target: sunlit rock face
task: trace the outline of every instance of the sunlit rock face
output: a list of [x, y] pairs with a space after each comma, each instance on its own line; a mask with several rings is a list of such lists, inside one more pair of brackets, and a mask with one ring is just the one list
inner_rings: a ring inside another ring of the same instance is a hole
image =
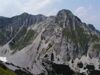
[[[100, 71], [100, 31], [95, 28], [92, 24], [88, 24], [84, 23], [76, 16], [69, 10], [63, 9], [64, 10], [60, 10], [56, 16], [44, 17], [46, 16], [40, 15], [30, 15], [26, 13], [21, 14], [21, 15], [10, 18], [11, 19], [14, 19], [10, 21], [8, 20], [9, 18], [7, 18], [7, 22], [5, 25], [6, 20], [3, 17], [4, 27], [2, 27], [2, 23], [0, 19], [0, 23], [1, 28], [0, 33], [4, 32], [6, 37], [0, 37], [0, 41], [4, 40], [6, 39], [5, 43], [1, 43], [0, 50], [0, 55], [1, 57], [5, 57], [7, 58], [6, 65], [9, 68], [15, 71], [20, 72], [25, 71], [34, 75], [80, 75], [99, 75]], [[9, 31], [9, 34], [7, 34], [7, 31]], [[4, 31], [2, 30], [5, 29]]]

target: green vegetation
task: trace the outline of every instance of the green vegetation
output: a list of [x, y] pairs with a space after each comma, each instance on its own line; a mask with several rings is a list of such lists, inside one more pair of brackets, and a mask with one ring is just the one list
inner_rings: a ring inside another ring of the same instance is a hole
[[27, 30], [26, 28], [22, 28], [21, 30], [16, 36], [10, 43], [11, 44], [9, 44], [11, 49], [17, 49], [17, 45], [18, 47], [20, 43], [19, 43], [24, 36]]
[[15, 73], [18, 75], [34, 75], [29, 72], [20, 70], [21, 69], [17, 69], [16, 71], [15, 69]]
[[1, 46], [4, 39], [4, 33], [0, 31], [0, 44]]
[[68, 39], [70, 39], [76, 44], [78, 44], [79, 43], [83, 49], [84, 49], [89, 40], [89, 38], [90, 38], [88, 34], [85, 33], [84, 29], [78, 26], [77, 26], [75, 31], [72, 26], [69, 30], [68, 28], [63, 29], [63, 36], [65, 36], [68, 42]]
[[0, 29], [0, 45], [2, 46], [8, 42], [9, 40], [10, 42], [11, 37], [14, 37], [14, 34], [15, 36], [18, 29], [17, 28], [12, 30], [8, 29]]
[[82, 48], [84, 49], [87, 44], [89, 41], [90, 37], [84, 30], [84, 29], [78, 26], [76, 27], [77, 35], [78, 35], [77, 39]]
[[10, 43], [10, 48], [15, 50], [14, 53], [16, 50], [20, 50], [26, 46], [31, 43], [31, 41], [34, 37], [35, 32], [31, 29], [26, 32], [25, 28], [23, 31], [22, 29], [22, 32], [17, 35], [19, 36], [15, 36], [17, 37]]
[[93, 47], [95, 49], [100, 50], [100, 44], [94, 44]]
[[7, 43], [10, 37], [10, 31], [6, 31], [2, 30], [0, 32], [0, 45], [2, 46]]
[[8, 69], [8, 68], [1, 64], [0, 65], [0, 75], [17, 75], [12, 71]]
[[65, 28], [63, 30], [63, 34], [66, 38], [67, 40], [70, 39], [74, 42], [76, 42], [75, 36], [76, 37], [74, 33], [74, 31], [70, 31], [69, 29]]
[[91, 35], [92, 37], [92, 42], [98, 41], [96, 42], [100, 41], [100, 38], [96, 35]]
[[27, 71], [23, 71], [19, 69], [18, 69], [14, 71], [13, 71], [9, 69], [4, 65], [0, 62], [0, 75], [33, 75], [31, 73]]
[[33, 39], [35, 32], [34, 31], [30, 29], [26, 34], [24, 40], [25, 44], [26, 43], [31, 40]]
[[4, 38], [3, 32], [0, 31], [0, 40], [3, 36]]

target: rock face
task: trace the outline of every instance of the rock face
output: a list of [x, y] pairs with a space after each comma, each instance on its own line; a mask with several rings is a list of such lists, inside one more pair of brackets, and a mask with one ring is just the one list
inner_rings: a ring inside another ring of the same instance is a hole
[[[34, 75], [80, 75], [95, 75], [95, 73], [99, 75], [100, 73], [100, 31], [96, 30], [94, 26], [92, 24], [88, 24], [84, 23], [76, 16], [69, 10], [64, 9], [60, 11], [59, 11], [57, 15], [55, 16], [46, 17], [42, 15], [35, 15], [37, 16], [30, 15], [26, 13], [21, 14], [21, 15], [10, 18], [6, 18], [2, 17], [0, 19], [0, 41], [4, 41], [2, 42], [4, 43], [0, 42], [1, 46], [0, 51], [0, 56], [4, 56], [7, 57], [7, 63], [11, 63], [10, 65], [6, 64], [8, 68], [9, 68], [15, 71], [20, 69], [26, 71], [26, 70], [30, 72]], [[6, 33], [9, 31], [9, 34]], [[6, 36], [4, 37], [1, 36]]]
[[22, 13], [21, 15], [15, 16], [11, 18], [1, 17], [0, 18], [0, 45], [2, 45], [6, 44], [9, 40], [15, 36], [20, 29], [20, 28], [22, 29], [25, 28], [23, 29], [27, 28], [26, 29], [30, 26], [34, 24], [38, 23], [46, 19], [46, 17], [42, 15], [31, 15], [27, 13]]

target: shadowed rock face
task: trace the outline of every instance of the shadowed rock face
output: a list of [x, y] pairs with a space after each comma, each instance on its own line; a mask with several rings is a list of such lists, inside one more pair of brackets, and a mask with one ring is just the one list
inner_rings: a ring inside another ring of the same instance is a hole
[[76, 65], [80, 68], [83, 68], [83, 63], [81, 62]]
[[[92, 65], [86, 65], [85, 69], [87, 69], [87, 74], [85, 73], [81, 73], [73, 71], [68, 65], [60, 64], [56, 64], [51, 62], [50, 64], [50, 60], [48, 65], [51, 65], [52, 70], [47, 69], [48, 73], [48, 75], [52, 75], [50, 74], [57, 75], [99, 75], [100, 73], [100, 71], [99, 70], [95, 70], [95, 67]], [[81, 69], [83, 67], [84, 68], [82, 63], [78, 63], [78, 65]], [[45, 75], [44, 72], [43, 75]], [[40, 75], [42, 75], [41, 73]], [[45, 66], [46, 68], [46, 65]]]
[[90, 72], [89, 75], [100, 75], [100, 71], [98, 70], [94, 70]]
[[34, 75], [29, 72], [26, 72], [19, 69], [20, 70], [15, 70], [15, 73], [18, 75]]
[[94, 26], [91, 24], [88, 25], [89, 27], [90, 28], [93, 30], [96, 30]]
[[71, 70], [69, 66], [61, 64], [54, 64], [53, 62], [52, 67], [55, 73], [59, 75], [59, 74], [66, 75], [73, 75], [74, 73], [75, 72]]
[[92, 65], [86, 65], [86, 69], [90, 70], [88, 71], [92, 71], [96, 68]]
[[44, 60], [46, 61], [41, 64], [44, 66], [48, 73], [48, 75], [72, 75], [76, 73], [67, 65], [61, 64], [57, 64], [47, 60]]

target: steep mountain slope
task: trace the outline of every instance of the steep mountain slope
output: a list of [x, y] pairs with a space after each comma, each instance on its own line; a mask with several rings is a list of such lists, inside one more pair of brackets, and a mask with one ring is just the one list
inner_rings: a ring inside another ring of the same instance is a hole
[[[9, 42], [7, 41], [5, 42], [3, 46], [0, 47], [0, 56], [5, 57], [7, 57], [7, 63], [11, 63], [9, 65], [7, 64], [5, 65], [9, 68], [15, 71], [21, 69], [19, 70], [31, 72], [34, 75], [78, 75], [99, 75], [100, 73], [100, 32], [97, 30], [95, 28], [92, 24], [87, 24], [82, 22], [78, 17], [74, 15], [71, 11], [63, 9], [64, 10], [59, 11], [57, 15], [55, 16], [46, 17], [44, 16], [37, 16], [33, 17], [32, 14], [30, 17], [34, 18], [32, 19], [25, 17], [28, 14], [24, 13], [24, 17], [21, 16], [20, 17], [20, 18], [24, 18], [23, 19], [19, 21], [19, 18], [17, 22], [17, 20], [16, 17], [18, 18], [20, 16], [13, 17], [14, 18], [15, 18], [14, 23], [16, 24], [11, 24], [12, 29], [18, 27], [18, 30], [13, 30], [13, 32], [15, 31], [14, 35], [9, 38]], [[8, 28], [9, 28], [10, 25], [7, 24]], [[27, 18], [28, 22], [26, 20]], [[4, 26], [6, 24], [2, 25]], [[5, 37], [6, 39], [8, 38], [6, 37]], [[6, 21], [3, 22], [5, 23]]]
[[[5, 44], [11, 39], [13, 39], [11, 38], [16, 36], [19, 31], [21, 36], [23, 33], [24, 35], [24, 32], [27, 28], [28, 27], [32, 25], [33, 24], [39, 23], [40, 22], [46, 19], [46, 17], [42, 15], [31, 15], [27, 13], [23, 13], [20, 15], [9, 18], [4, 17], [0, 17], [0, 45], [4, 45]], [[21, 31], [19, 30], [22, 29]]]

